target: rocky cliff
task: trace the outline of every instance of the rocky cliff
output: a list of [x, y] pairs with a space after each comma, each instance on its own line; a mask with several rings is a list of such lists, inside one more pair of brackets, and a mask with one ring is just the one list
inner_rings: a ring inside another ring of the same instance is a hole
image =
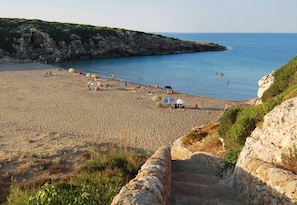
[[215, 51], [227, 50], [224, 46], [212, 43], [208, 43], [188, 41], [183, 41], [178, 39], [170, 38], [159, 35], [141, 32], [115, 28], [99, 27], [86, 25], [51, 22], [46, 22], [38, 20], [12, 19], [1, 18], [0, 21], [0, 59], [7, 56], [24, 61], [27, 60], [35, 60], [53, 62], [59, 62], [72, 60], [91, 59], [132, 56], [157, 55], [192, 52]]
[[296, 119], [297, 113], [297, 97], [288, 100], [276, 107], [264, 117], [264, 122], [262, 126], [258, 126], [247, 139], [244, 147], [239, 157], [235, 170], [235, 177], [234, 179], [235, 185], [240, 191], [244, 198], [252, 204], [297, 204], [297, 175], [290, 171], [279, 168], [284, 165], [283, 156], [288, 154], [290, 149], [296, 155], [297, 131], [297, 123]]
[[264, 92], [273, 84], [274, 80], [274, 75], [273, 75], [275, 71], [275, 70], [273, 71], [267, 75], [262, 77], [258, 82], [258, 86], [259, 86], [257, 94], [258, 100], [257, 99], [256, 104], [261, 104], [262, 102], [261, 97], [262, 97]]

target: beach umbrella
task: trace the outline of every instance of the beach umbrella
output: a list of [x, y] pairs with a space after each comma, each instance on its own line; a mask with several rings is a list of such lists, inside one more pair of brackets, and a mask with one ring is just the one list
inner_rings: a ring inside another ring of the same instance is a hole
[[185, 102], [185, 100], [181, 99], [179, 99], [175, 102], [178, 104], [184, 104]]
[[97, 74], [93, 74], [91, 77], [95, 79], [99, 77]]
[[167, 85], [163, 87], [167, 89], [172, 89], [172, 87]]
[[162, 99], [162, 97], [160, 96], [153, 96], [151, 99], [156, 102], [163, 100]]
[[91, 77], [91, 73], [87, 73], [86, 75], [87, 77]]
[[166, 103], [170, 103], [174, 101], [174, 99], [169, 97], [168, 97], [164, 99], [165, 104]]
[[70, 73], [74, 73], [75, 71], [75, 69], [74, 68], [70, 68], [69, 71]]

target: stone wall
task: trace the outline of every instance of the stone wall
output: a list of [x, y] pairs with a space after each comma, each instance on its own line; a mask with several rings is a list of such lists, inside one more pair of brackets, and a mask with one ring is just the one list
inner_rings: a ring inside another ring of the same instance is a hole
[[132, 204], [137, 205], [165, 205], [169, 204], [169, 200], [171, 191], [171, 156], [169, 147], [161, 147], [151, 156], [141, 168], [137, 176], [121, 189], [118, 195], [115, 196], [113, 200], [112, 205], [128, 205]]
[[294, 149], [295, 144], [297, 147], [297, 98], [293, 98], [284, 102], [280, 105], [276, 107], [264, 117], [264, 122], [262, 126], [257, 127], [247, 139], [235, 168], [234, 177], [234, 184], [246, 200], [251, 204], [297, 204], [297, 175], [292, 172], [280, 168], [283, 164], [282, 156], [287, 153], [288, 154], [289, 149]]

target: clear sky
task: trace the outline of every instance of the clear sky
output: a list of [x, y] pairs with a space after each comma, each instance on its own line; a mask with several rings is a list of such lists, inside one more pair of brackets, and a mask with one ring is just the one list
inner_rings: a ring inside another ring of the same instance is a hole
[[37, 19], [51, 21], [78, 23], [127, 29], [148, 32], [282, 32], [297, 33], [297, 0], [0, 0], [0, 17], [16, 18]]

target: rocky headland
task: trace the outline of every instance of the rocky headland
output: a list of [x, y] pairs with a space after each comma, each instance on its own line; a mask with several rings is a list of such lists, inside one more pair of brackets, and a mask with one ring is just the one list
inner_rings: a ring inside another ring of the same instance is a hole
[[194, 52], [217, 51], [221, 51], [226, 50], [226, 47], [213, 43], [180, 40], [175, 38], [170, 38], [155, 34], [116, 28], [100, 27], [96, 26], [76, 24], [52, 22], [47, 22], [39, 20], [14, 19], [0, 18], [0, 58], [3, 58], [2, 63], [11, 60], [25, 62], [34, 60], [48, 63], [76, 60], [134, 56], [159, 55]]

